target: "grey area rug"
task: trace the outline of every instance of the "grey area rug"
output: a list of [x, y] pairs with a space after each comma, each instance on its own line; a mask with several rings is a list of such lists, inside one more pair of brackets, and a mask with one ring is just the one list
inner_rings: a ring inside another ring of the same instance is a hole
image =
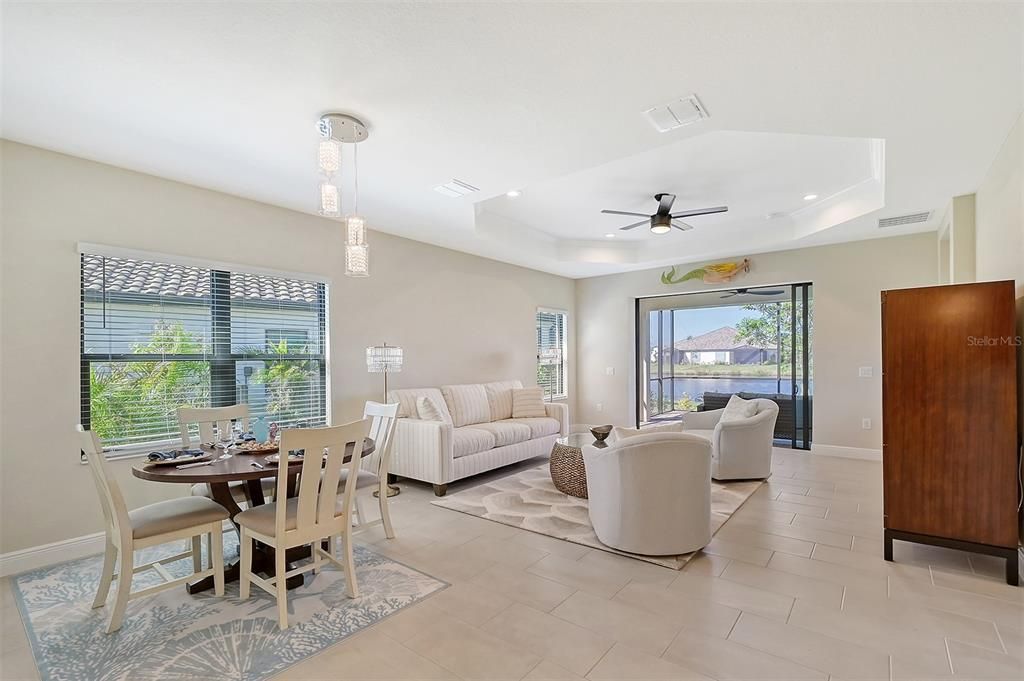
[[[288, 592], [289, 628], [281, 632], [277, 627], [276, 601], [254, 585], [249, 600], [238, 600], [238, 582], [227, 584], [225, 597], [216, 597], [211, 591], [190, 597], [182, 587], [129, 602], [122, 629], [108, 636], [104, 632], [114, 594], [113, 586], [105, 608], [90, 609], [100, 575], [102, 559], [100, 555], [24, 573], [13, 578], [13, 587], [41, 677], [45, 681], [80, 681], [162, 679], [207, 679], [253, 681], [267, 678], [446, 587], [445, 583], [360, 546], [354, 548], [360, 598], [352, 600], [345, 595], [345, 574], [331, 566], [318, 575], [306, 574], [306, 584]], [[179, 542], [141, 552], [136, 564], [181, 551]], [[191, 573], [191, 558], [165, 566], [175, 577]], [[160, 582], [151, 570], [135, 575], [134, 589]], [[233, 531], [225, 534], [225, 556], [237, 556], [237, 536]]]
[[[548, 463], [433, 501], [435, 505], [559, 539], [679, 570], [698, 552], [671, 556], [648, 556], [619, 551], [603, 544], [597, 538], [590, 522], [587, 500], [573, 497], [558, 491], [551, 481]], [[711, 508], [711, 530], [713, 535], [728, 519], [764, 482], [752, 481], [722, 482], [712, 481]]]

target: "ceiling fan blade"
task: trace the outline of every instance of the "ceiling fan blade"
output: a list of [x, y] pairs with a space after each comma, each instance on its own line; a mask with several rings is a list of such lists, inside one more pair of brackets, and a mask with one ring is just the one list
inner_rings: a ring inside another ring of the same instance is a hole
[[630, 230], [642, 225], [649, 224], [650, 222], [650, 218], [619, 228], [623, 231]]
[[661, 193], [655, 197], [659, 202], [659, 206], [657, 212], [658, 215], [666, 215], [670, 213], [672, 205], [677, 197], [673, 194]]
[[640, 217], [650, 217], [648, 214], [644, 213], [628, 212], [624, 211], [610, 210], [606, 209], [601, 211], [601, 213], [606, 214], [620, 215]]
[[720, 206], [717, 207], [680, 212], [671, 215], [672, 218], [679, 218], [726, 212], [728, 211], [728, 206]]
[[693, 229], [694, 227], [690, 224], [679, 221], [672, 221], [672, 226], [675, 228], [685, 232]]
[[784, 290], [750, 290], [746, 292], [753, 295], [778, 295], [784, 293]]
[[739, 293], [734, 291], [734, 292], [727, 293], [726, 295], [721, 296], [719, 297], [723, 299], [726, 298], [730, 298], [735, 296]]

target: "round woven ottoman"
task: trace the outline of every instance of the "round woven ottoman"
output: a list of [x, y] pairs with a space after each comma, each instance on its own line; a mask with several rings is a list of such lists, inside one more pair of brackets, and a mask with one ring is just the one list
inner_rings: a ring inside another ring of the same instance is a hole
[[607, 446], [603, 443], [598, 443], [590, 433], [576, 433], [556, 440], [551, 453], [549, 466], [551, 478], [556, 489], [568, 495], [579, 498], [588, 498], [586, 472], [582, 450], [585, 445]]

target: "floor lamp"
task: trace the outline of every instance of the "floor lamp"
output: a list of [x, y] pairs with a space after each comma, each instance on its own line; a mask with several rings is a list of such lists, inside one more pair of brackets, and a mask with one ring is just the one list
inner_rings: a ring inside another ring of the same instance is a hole
[[[392, 346], [385, 343], [379, 346], [371, 346], [366, 348], [366, 357], [367, 369], [369, 373], [384, 373], [384, 397], [383, 402], [387, 403], [388, 381], [388, 373], [400, 373], [403, 362], [403, 348], [396, 346]], [[391, 497], [400, 493], [400, 488], [393, 484], [389, 484], [387, 496]], [[374, 495], [379, 497], [379, 492], [374, 491]]]

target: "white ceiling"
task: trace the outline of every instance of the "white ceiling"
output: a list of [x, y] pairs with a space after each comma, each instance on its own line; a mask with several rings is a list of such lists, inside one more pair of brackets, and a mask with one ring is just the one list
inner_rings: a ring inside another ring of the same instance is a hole
[[[379, 230], [570, 276], [584, 276], [709, 257], [775, 249], [896, 234], [876, 227], [878, 217], [943, 208], [951, 196], [974, 191], [1024, 104], [1024, 6], [1016, 3], [675, 4], [433, 3], [5, 3], [2, 8], [3, 68], [1, 134], [7, 138], [307, 212], [315, 212], [315, 120], [325, 110], [346, 110], [366, 119], [372, 135], [360, 148], [360, 208]], [[639, 228], [627, 238], [603, 239], [620, 222], [599, 215], [600, 208], [651, 210], [656, 191], [676, 192], [678, 208], [730, 204], [730, 214], [693, 219], [696, 230], [656, 237]], [[657, 133], [640, 112], [691, 92], [699, 94], [712, 119], [667, 133]], [[481, 188], [472, 198], [446, 199], [431, 188], [456, 177]], [[800, 206], [808, 191], [821, 195], [820, 205]], [[515, 203], [502, 196], [511, 187], [525, 191]]]

